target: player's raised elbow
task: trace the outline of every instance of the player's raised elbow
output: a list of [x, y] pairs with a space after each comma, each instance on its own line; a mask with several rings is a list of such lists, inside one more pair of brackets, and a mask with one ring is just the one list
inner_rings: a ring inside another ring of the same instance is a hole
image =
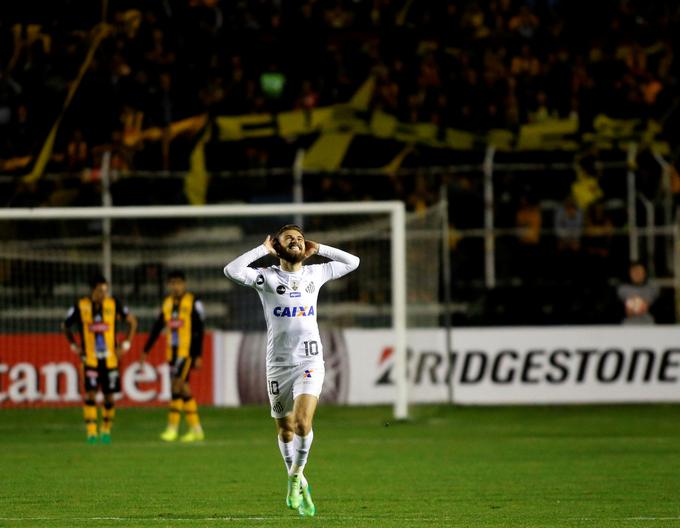
[[244, 283], [244, 273], [241, 267], [231, 262], [224, 267], [224, 273], [227, 278], [238, 283]]
[[225, 276], [230, 279], [235, 280], [235, 275], [237, 271], [235, 266], [233, 266], [233, 263], [229, 263], [224, 267], [223, 271]]
[[357, 269], [360, 263], [360, 258], [357, 256], [349, 254], [351, 258], [349, 258], [346, 264], [348, 271], [349, 272], [353, 271]]
[[352, 267], [352, 270], [354, 270], [358, 268], [360, 263], [360, 258], [357, 256], [353, 255], [353, 259], [351, 263], [350, 263]]

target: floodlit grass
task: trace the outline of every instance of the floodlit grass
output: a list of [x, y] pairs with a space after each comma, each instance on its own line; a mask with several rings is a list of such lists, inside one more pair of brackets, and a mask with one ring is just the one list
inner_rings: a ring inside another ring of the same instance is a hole
[[315, 424], [315, 439], [306, 473], [313, 487], [318, 516], [304, 519], [285, 507], [286, 476], [276, 443], [273, 424], [266, 408], [201, 409], [207, 441], [196, 445], [166, 444], [157, 439], [166, 419], [164, 409], [119, 409], [111, 445], [86, 445], [80, 409], [0, 410], [0, 526], [145, 526], [346, 526], [575, 527], [680, 526], [680, 406], [625, 406], [467, 408], [440, 406], [415, 407], [409, 423], [390, 423], [390, 409], [383, 407], [355, 408], [320, 407]]

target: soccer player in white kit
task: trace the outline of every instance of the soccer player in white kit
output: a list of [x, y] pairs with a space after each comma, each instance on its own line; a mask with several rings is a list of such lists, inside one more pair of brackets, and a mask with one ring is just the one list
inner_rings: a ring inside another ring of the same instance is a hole
[[[282, 226], [273, 239], [268, 235], [263, 244], [238, 257], [224, 268], [225, 275], [236, 282], [256, 290], [262, 302], [267, 328], [266, 375], [272, 417], [276, 420], [279, 447], [288, 471], [288, 488], [286, 504], [304, 516], [313, 516], [316, 510], [311, 497], [309, 485], [303, 473], [313, 438], [312, 423], [324, 378], [323, 348], [317, 323], [317, 299], [320, 287], [327, 281], [339, 278], [359, 267], [360, 258], [343, 251], [305, 239], [302, 227], [292, 224]], [[280, 264], [264, 268], [249, 268], [249, 264], [269, 254], [278, 257]], [[302, 266], [302, 261], [316, 254], [331, 259], [328, 263]]]

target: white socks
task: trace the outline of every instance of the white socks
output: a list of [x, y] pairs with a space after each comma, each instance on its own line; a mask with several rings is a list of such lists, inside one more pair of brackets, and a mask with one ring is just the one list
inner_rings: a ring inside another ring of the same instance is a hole
[[306, 464], [313, 439], [313, 432], [311, 429], [307, 436], [299, 436], [295, 433], [293, 440], [293, 461], [292, 466], [289, 471], [289, 474], [292, 475], [297, 473], [301, 474]]
[[[282, 457], [286, 466], [287, 471], [289, 472], [293, 464], [294, 456], [294, 441], [289, 442], [287, 443], [283, 442], [280, 436], [277, 436], [278, 444]], [[303, 474], [301, 474], [301, 483], [303, 487], [307, 487], [307, 481]]]
[[286, 466], [287, 471], [289, 471], [292, 465], [293, 461], [293, 442], [284, 443], [280, 436], [277, 436], [278, 441], [278, 445], [283, 459]]

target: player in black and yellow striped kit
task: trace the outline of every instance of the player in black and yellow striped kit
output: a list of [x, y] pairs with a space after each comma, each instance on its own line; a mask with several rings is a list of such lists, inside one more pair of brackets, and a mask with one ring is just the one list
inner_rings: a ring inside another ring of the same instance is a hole
[[[83, 364], [84, 406], [83, 410], [87, 433], [88, 443], [96, 443], [99, 437], [102, 443], [111, 443], [111, 429], [115, 413], [114, 394], [120, 391], [120, 377], [118, 369], [119, 357], [130, 349], [130, 345], [137, 328], [137, 320], [119, 300], [109, 295], [109, 286], [107, 280], [100, 275], [91, 280], [91, 295], [80, 299], [70, 308], [62, 327], [72, 350], [81, 357]], [[98, 436], [96, 396], [99, 388], [104, 396], [101, 427]], [[117, 323], [125, 321], [128, 327], [127, 334], [124, 340], [118, 344], [116, 337]], [[74, 326], [78, 328], [80, 337], [79, 342], [71, 330]]]
[[180, 415], [183, 409], [189, 431], [179, 439], [183, 442], [191, 442], [203, 440], [205, 436], [199, 418], [197, 404], [193, 396], [189, 382], [191, 370], [200, 368], [201, 364], [202, 346], [204, 330], [204, 311], [202, 303], [191, 293], [187, 291], [185, 273], [178, 270], [170, 273], [168, 277], [168, 285], [170, 293], [163, 302], [161, 312], [154, 324], [141, 356], [142, 364], [161, 332], [165, 329], [166, 337], [166, 357], [170, 367], [172, 400], [169, 407], [167, 429], [160, 435], [163, 441], [174, 441], [178, 438]]

